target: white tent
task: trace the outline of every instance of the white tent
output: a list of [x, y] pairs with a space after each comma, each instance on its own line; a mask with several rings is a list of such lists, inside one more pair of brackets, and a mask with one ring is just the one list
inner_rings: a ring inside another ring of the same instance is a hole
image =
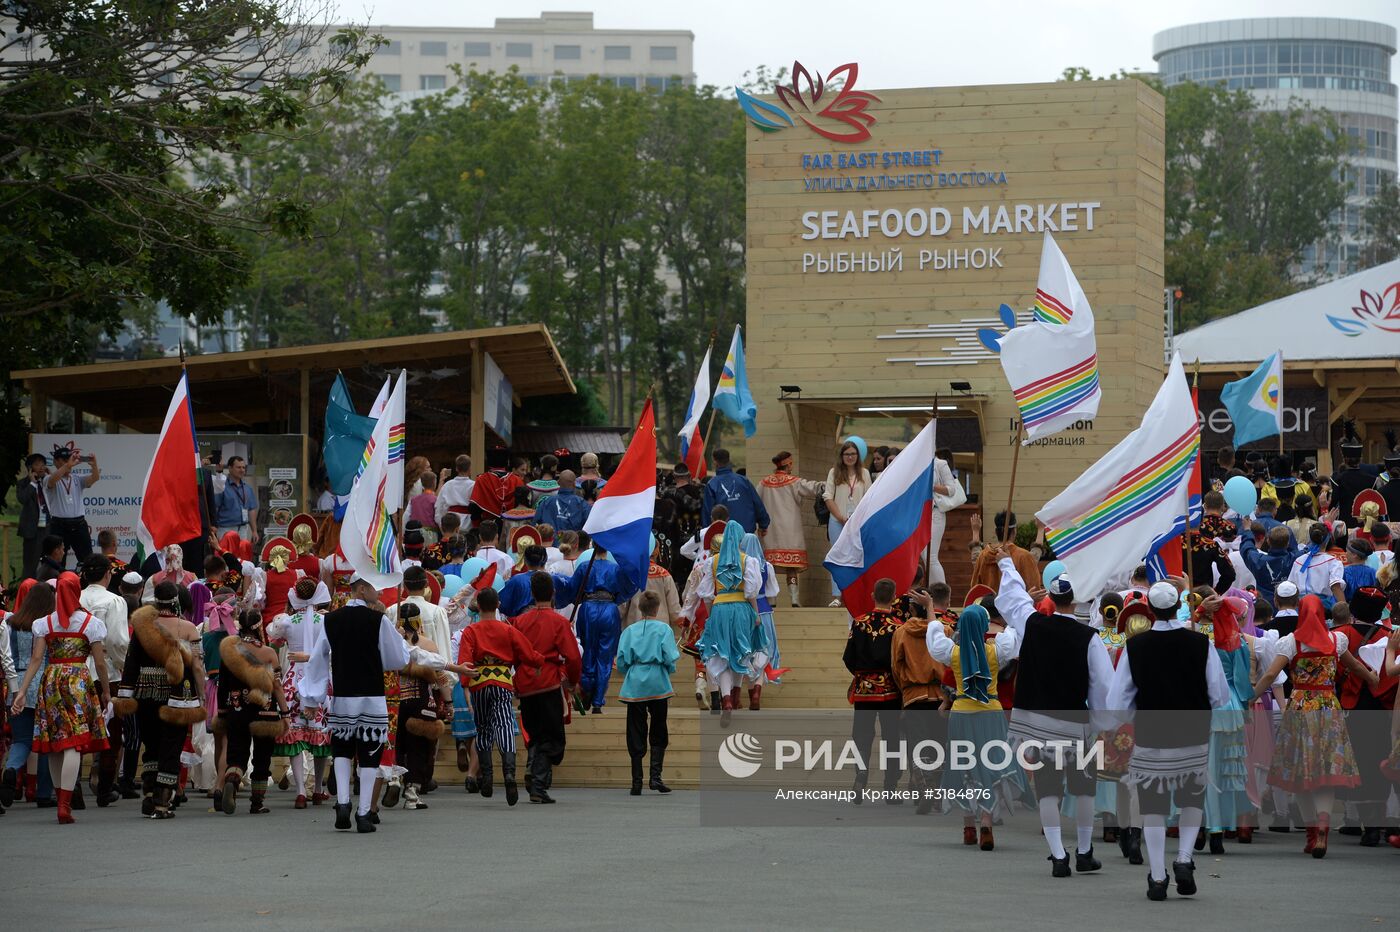
[[1279, 348], [1286, 364], [1303, 361], [1383, 359], [1400, 359], [1400, 258], [1376, 267], [1212, 321], [1176, 336], [1175, 348], [1186, 363], [1255, 363]]

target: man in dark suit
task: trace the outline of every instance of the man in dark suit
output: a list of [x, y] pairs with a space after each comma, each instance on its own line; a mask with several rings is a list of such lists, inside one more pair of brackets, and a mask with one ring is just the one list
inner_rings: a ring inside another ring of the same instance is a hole
[[42, 539], [46, 533], [47, 513], [42, 492], [42, 483], [48, 472], [47, 460], [43, 454], [33, 452], [25, 460], [26, 474], [17, 482], [16, 495], [20, 507], [19, 520], [19, 534], [23, 542], [23, 555], [22, 578], [31, 578], [35, 576], [41, 555], [40, 548]]

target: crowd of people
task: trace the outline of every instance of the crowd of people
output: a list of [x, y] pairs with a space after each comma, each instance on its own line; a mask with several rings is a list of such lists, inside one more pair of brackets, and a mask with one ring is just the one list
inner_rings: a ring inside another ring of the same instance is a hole
[[[517, 745], [525, 741], [524, 788], [531, 803], [552, 804], [552, 769], [564, 760], [568, 719], [605, 711], [614, 674], [621, 678], [632, 794], [670, 792], [663, 778], [672, 677], [684, 653], [694, 665], [696, 703], [729, 726], [738, 708], [760, 709], [763, 689], [784, 676], [774, 612], [784, 578], [796, 606], [796, 576], [809, 566], [804, 526], [820, 502], [835, 534], [896, 451], [879, 450], [870, 464], [854, 442], [843, 443], [825, 483], [795, 477], [790, 452], [773, 456], [773, 472], [754, 484], [717, 449], [714, 476], [700, 483], [681, 465], [659, 478], [649, 572], [642, 588], [583, 529], [603, 478], [591, 454], [572, 472], [551, 455], [474, 475], [465, 455], [437, 474], [421, 457], [408, 464], [402, 588], [378, 591], [339, 554], [335, 517], [302, 515], [255, 551], [249, 523], [211, 526], [202, 564], [187, 568], [180, 544], [129, 567], [105, 531], [85, 556], [56, 534], [35, 551], [34, 570], [11, 591], [3, 629], [8, 747], [0, 780], [0, 811], [22, 800], [56, 808], [61, 824], [84, 806], [81, 759], [90, 754], [90, 788], [99, 807], [136, 799], [144, 816], [167, 819], [196, 792], [231, 816], [245, 791], [249, 813], [266, 814], [274, 760], [284, 760], [294, 809], [333, 803], [336, 829], [373, 833], [384, 808], [427, 809], [438, 747], [451, 740], [467, 792], [517, 803]], [[1256, 829], [1305, 832], [1305, 853], [1325, 857], [1338, 800], [1362, 846], [1400, 845], [1393, 779], [1400, 778], [1400, 753], [1392, 739], [1400, 638], [1389, 619], [1400, 593], [1387, 518], [1400, 485], [1400, 455], [1368, 468], [1349, 444], [1334, 476], [1320, 479], [1306, 462], [1219, 459], [1199, 524], [1184, 543], [1182, 574], [1151, 581], [1146, 564], [1101, 592], [1077, 592], [1070, 574], [1042, 570], [1053, 558], [1041, 537], [1017, 546], [1015, 514], [996, 514], [993, 542], [972, 542], [972, 587], [960, 611], [936, 561], [924, 562], [904, 594], [887, 578], [873, 584], [874, 611], [851, 620], [845, 653], [855, 742], [868, 762], [874, 740], [1009, 742], [1031, 756], [907, 774], [912, 789], [940, 786], [964, 813], [963, 843], [994, 851], [994, 825], [1019, 805], [1038, 811], [1056, 878], [1097, 870], [1095, 820], [1130, 863], [1149, 863], [1149, 899], [1196, 892], [1194, 850], [1251, 844]], [[1099, 738], [1107, 751], [1096, 772], [1036, 752], [1050, 743]], [[1249, 515], [1231, 510], [1219, 487], [1239, 475], [1254, 482], [1258, 504]], [[951, 495], [958, 481], [941, 454], [934, 472], [938, 495]], [[51, 475], [29, 462], [31, 490], [47, 499]], [[1060, 821], [1075, 822], [1073, 868]], [[887, 791], [907, 775], [884, 768]]]

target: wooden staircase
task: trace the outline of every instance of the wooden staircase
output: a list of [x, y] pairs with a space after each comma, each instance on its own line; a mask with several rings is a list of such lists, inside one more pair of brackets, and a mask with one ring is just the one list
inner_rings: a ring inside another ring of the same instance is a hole
[[[775, 614], [782, 665], [791, 668], [780, 685], [765, 687], [759, 713], [744, 709], [735, 713], [735, 727], [741, 727], [744, 716], [764, 714], [765, 709], [849, 709], [845, 694], [851, 678], [841, 662], [850, 620], [842, 608], [799, 609], [781, 608]], [[564, 763], [555, 770], [555, 786], [622, 787], [630, 786], [630, 765], [625, 742], [626, 706], [616, 699], [621, 677], [613, 676], [603, 714], [575, 715], [567, 730], [567, 748]], [[701, 719], [711, 713], [699, 711], [694, 698], [694, 660], [683, 654], [672, 681], [675, 692], [668, 713], [670, 743], [665, 760], [664, 780], [675, 789], [698, 788]], [[461, 785], [463, 778], [455, 766], [455, 750], [450, 739], [440, 742], [435, 778], [444, 786]], [[523, 745], [520, 757], [523, 781]]]

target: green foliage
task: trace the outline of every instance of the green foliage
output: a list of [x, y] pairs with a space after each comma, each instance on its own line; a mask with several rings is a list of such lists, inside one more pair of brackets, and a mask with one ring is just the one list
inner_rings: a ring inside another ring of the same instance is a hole
[[10, 8], [0, 26], [0, 152], [0, 199], [6, 222], [0, 226], [0, 318], [4, 323], [5, 364], [11, 368], [83, 358], [99, 333], [120, 331], [125, 306], [164, 299], [179, 314], [207, 320], [221, 314], [231, 290], [247, 271], [247, 260], [234, 241], [237, 230], [298, 229], [302, 216], [293, 203], [231, 200], [229, 187], [187, 173], [195, 152], [229, 153], [251, 135], [296, 129], [308, 111], [308, 95], [334, 95], [347, 73], [366, 61], [371, 42], [361, 30], [348, 30], [323, 43], [319, 30], [298, 24], [307, 12], [294, 0], [186, 0], [157, 4], [133, 0], [36, 0]]
[[590, 381], [576, 379], [576, 393], [572, 395], [537, 396], [524, 399], [520, 409], [520, 417], [524, 422], [553, 426], [583, 426], [592, 427], [609, 425], [608, 414], [600, 400], [596, 389]]
[[1392, 260], [1400, 255], [1400, 187], [1390, 177], [1385, 177], [1377, 193], [1366, 206], [1362, 215], [1362, 246], [1360, 258], [1361, 268], [1369, 268]]
[[[1249, 93], [1218, 85], [1180, 84], [1164, 89], [1155, 75], [1138, 75], [1121, 70], [1114, 78], [1138, 78], [1164, 92], [1166, 104], [1165, 275], [1167, 284], [1181, 288], [1185, 296], [1178, 305], [1178, 327], [1185, 328], [1292, 293], [1309, 283], [1296, 273], [1305, 247], [1333, 236], [1333, 216], [1343, 207], [1348, 188], [1346, 159], [1351, 143], [1329, 114], [1294, 101], [1283, 111], [1260, 111]], [[1082, 68], [1068, 68], [1062, 75], [1063, 81], [1100, 80]]]
[[253, 199], [293, 197], [312, 204], [308, 237], [249, 236], [243, 246], [252, 260], [247, 284], [233, 294], [239, 322], [254, 345], [278, 346], [388, 334], [546, 322], [585, 397], [565, 411], [556, 403], [526, 406], [523, 419], [546, 423], [631, 424], [649, 388], [656, 387], [659, 441], [673, 450], [692, 379], [713, 330], [726, 335], [742, 317], [744, 302], [744, 126], [738, 106], [709, 88], [672, 87], [664, 93], [638, 92], [596, 79], [530, 85], [514, 70], [505, 74], [462, 72], [450, 90], [404, 103], [371, 81], [352, 84], [296, 138], [251, 140], [231, 159], [207, 159], [201, 169]]

